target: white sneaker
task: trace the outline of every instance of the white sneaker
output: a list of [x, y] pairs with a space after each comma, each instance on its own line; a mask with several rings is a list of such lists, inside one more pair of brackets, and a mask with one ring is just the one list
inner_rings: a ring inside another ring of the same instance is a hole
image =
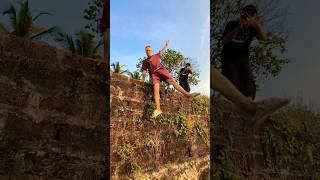
[[191, 93], [191, 95], [190, 93], [191, 97], [195, 97], [200, 95], [200, 93]]
[[162, 111], [155, 110], [152, 115], [152, 118], [156, 118], [158, 115], [162, 114]]
[[270, 97], [272, 98], [265, 99], [261, 101], [257, 102], [258, 109], [253, 116], [251, 120], [252, 124], [252, 126], [256, 126], [261, 124], [263, 122], [271, 115], [277, 110], [286, 105], [290, 102], [290, 99], [284, 98]]

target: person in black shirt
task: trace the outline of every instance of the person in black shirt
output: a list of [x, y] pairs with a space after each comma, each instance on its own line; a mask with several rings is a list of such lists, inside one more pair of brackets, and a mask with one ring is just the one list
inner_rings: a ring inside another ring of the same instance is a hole
[[190, 63], [187, 63], [183, 69], [182, 67], [179, 73], [179, 83], [182, 88], [183, 86], [183, 88], [185, 91], [190, 92], [190, 88], [189, 84], [188, 79], [189, 74], [192, 74], [192, 70], [191, 65]]
[[221, 55], [222, 65], [222, 74], [230, 80], [237, 88], [244, 95], [253, 99], [255, 98], [256, 90], [255, 83], [253, 79], [253, 75], [250, 68], [249, 55], [249, 48], [252, 41], [255, 37], [260, 40], [264, 41], [267, 40], [267, 33], [265, 29], [259, 21], [257, 9], [252, 5], [246, 5], [243, 9], [240, 20], [228, 22], [224, 31], [223, 36], [223, 47]]

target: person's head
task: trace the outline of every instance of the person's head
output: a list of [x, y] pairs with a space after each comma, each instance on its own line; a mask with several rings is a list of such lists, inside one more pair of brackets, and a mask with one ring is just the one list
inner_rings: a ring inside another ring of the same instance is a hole
[[257, 16], [258, 12], [255, 6], [253, 5], [246, 5], [242, 10], [240, 17], [243, 19], [247, 19], [249, 17], [253, 17]]
[[191, 64], [190, 63], [186, 63], [185, 67], [191, 67]]
[[153, 50], [151, 46], [152, 45], [146, 45], [145, 48], [146, 55], [149, 57], [153, 55]]

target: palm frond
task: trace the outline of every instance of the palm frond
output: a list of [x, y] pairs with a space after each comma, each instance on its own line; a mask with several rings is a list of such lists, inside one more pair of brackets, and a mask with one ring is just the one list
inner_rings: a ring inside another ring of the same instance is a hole
[[141, 76], [140, 72], [136, 70], [137, 71], [132, 72], [134, 73], [129, 72], [129, 74], [131, 77], [131, 78], [135, 79], [140, 80], [142, 76]]
[[22, 1], [20, 4], [20, 8], [18, 16], [19, 17], [17, 23], [17, 25], [15, 31], [15, 35], [22, 37], [29, 37], [30, 33], [30, 31], [32, 28], [32, 15], [29, 6], [29, 1], [27, 0], [26, 1]]
[[31, 36], [31, 37], [29, 38], [34, 39], [48, 35], [52, 36], [53, 34], [59, 30], [59, 28], [55, 26], [50, 28], [49, 29], [41, 27], [32, 27], [31, 34], [35, 34]]
[[95, 46], [93, 50], [93, 54], [97, 54], [99, 50], [101, 47], [102, 46], [104, 45], [104, 40], [102, 39], [100, 39], [96, 46]]
[[44, 15], [52, 15], [50, 13], [46, 12], [41, 12], [39, 13], [34, 17], [32, 21], [34, 22], [35, 21], [41, 16]]
[[17, 20], [16, 16], [17, 16], [15, 7], [11, 4], [10, 5], [9, 9], [3, 12], [3, 15], [8, 15], [11, 23], [11, 25], [13, 28], [14, 29], [15, 29], [17, 24]]
[[72, 36], [61, 30], [56, 31], [58, 32], [53, 33], [53, 35], [54, 41], [61, 45], [62, 47], [68, 50], [73, 53], [76, 53], [76, 49], [74, 41], [72, 37]]
[[118, 62], [114, 63], [111, 64], [113, 65], [111, 65], [113, 69], [111, 70], [115, 73], [121, 74], [130, 73], [130, 71], [128, 70], [124, 70], [121, 68], [125, 66], [124, 65], [120, 65], [120, 63]]
[[76, 43], [79, 53], [80, 54], [86, 57], [92, 57], [96, 55], [95, 49], [97, 42], [93, 39], [95, 39], [95, 36], [89, 32], [85, 30], [83, 30], [77, 33], [77, 38], [78, 36]]

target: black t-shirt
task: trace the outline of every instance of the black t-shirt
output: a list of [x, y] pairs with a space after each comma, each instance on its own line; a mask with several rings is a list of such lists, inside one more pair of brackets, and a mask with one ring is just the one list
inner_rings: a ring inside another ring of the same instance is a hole
[[185, 70], [185, 68], [181, 68], [180, 73], [179, 81], [182, 81], [187, 82], [188, 80], [188, 75], [192, 73], [191, 72], [190, 70], [183, 71]]
[[[237, 35], [230, 43], [226, 44], [224, 44], [222, 51], [222, 61], [228, 61], [226, 62], [235, 61], [238, 57], [249, 56], [249, 47], [254, 37], [257, 37], [257, 33], [255, 29], [253, 28], [248, 28], [240, 30], [240, 31]], [[232, 31], [239, 25], [239, 21], [231, 21], [227, 23], [225, 30], [223, 34], [223, 37], [228, 33]]]

